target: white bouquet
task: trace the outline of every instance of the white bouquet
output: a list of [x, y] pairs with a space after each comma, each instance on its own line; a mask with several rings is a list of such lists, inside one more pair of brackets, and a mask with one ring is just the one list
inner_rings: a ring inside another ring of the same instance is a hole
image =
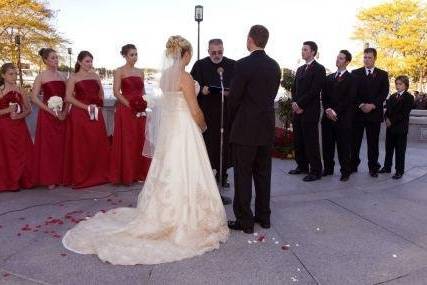
[[13, 106], [15, 113], [19, 114], [20, 112], [21, 114], [21, 109], [19, 104], [17, 103], [11, 103], [13, 102], [9, 103], [9, 106]]
[[48, 104], [48, 108], [55, 112], [56, 115], [58, 115], [58, 112], [61, 112], [63, 107], [63, 100], [61, 97], [57, 96], [53, 96], [49, 98], [47, 102]]

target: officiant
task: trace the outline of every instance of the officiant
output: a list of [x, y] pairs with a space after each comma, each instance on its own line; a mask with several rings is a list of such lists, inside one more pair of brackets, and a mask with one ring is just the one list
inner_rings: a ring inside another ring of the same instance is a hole
[[233, 74], [235, 61], [224, 56], [224, 49], [222, 39], [211, 39], [209, 42], [208, 57], [196, 61], [191, 71], [191, 75], [200, 85], [200, 91], [198, 95], [198, 102], [204, 114], [207, 126], [207, 130], [203, 135], [212, 168], [216, 170], [216, 177], [219, 181], [220, 160], [221, 120], [221, 85], [219, 72], [218, 68], [222, 68], [223, 82], [225, 90], [224, 117], [224, 130], [223, 153], [223, 187], [229, 187], [227, 169], [231, 167], [231, 158], [229, 144], [229, 131], [226, 105], [228, 92]]

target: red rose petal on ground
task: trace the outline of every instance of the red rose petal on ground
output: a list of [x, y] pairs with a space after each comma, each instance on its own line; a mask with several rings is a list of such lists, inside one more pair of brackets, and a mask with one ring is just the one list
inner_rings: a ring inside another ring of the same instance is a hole
[[285, 245], [280, 248], [283, 250], [289, 250], [289, 246]]
[[2, 227], [2, 225], [0, 225], [0, 230]]
[[262, 235], [258, 237], [257, 240], [259, 242], [263, 242], [261, 241], [265, 240], [266, 236], [265, 238], [265, 235]]
[[122, 203], [122, 200], [118, 200], [118, 203]]
[[17, 236], [21, 236], [21, 233], [18, 233]]
[[68, 255], [64, 253], [61, 253], [61, 257], [62, 256], [64, 257]]
[[112, 200], [111, 199], [107, 199], [107, 202], [111, 202]]
[[11, 275], [10, 273], [5, 273], [4, 272], [3, 277], [7, 277]]

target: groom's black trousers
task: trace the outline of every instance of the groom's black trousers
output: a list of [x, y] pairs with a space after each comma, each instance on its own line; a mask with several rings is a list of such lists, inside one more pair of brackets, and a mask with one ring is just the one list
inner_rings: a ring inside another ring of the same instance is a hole
[[[234, 178], [235, 194], [233, 204], [234, 213], [238, 222], [244, 227], [253, 227], [254, 223], [254, 219], [264, 222], [270, 222], [270, 200], [271, 178], [271, 170], [272, 166], [271, 151], [272, 145], [262, 146], [249, 146], [236, 144], [232, 144], [232, 149], [234, 172]], [[252, 179], [254, 180], [256, 197], [255, 200], [255, 218], [251, 209], [252, 187]]]

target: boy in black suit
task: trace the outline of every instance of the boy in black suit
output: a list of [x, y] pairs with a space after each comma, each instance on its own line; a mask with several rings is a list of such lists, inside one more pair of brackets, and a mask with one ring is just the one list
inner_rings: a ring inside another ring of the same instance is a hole
[[346, 50], [341, 50], [338, 55], [336, 60], [337, 72], [330, 74], [326, 80], [325, 86], [322, 92], [322, 99], [323, 107], [325, 111], [322, 120], [322, 135], [323, 157], [324, 167], [323, 176], [333, 175], [334, 169], [334, 164], [335, 144], [337, 145], [338, 157], [341, 168], [341, 181], [348, 181], [351, 171], [350, 161], [351, 141], [352, 105], [354, 98], [354, 92], [352, 76], [346, 69], [348, 65], [352, 60], [352, 56], [350, 52]]
[[321, 93], [326, 77], [326, 72], [324, 67], [315, 60], [318, 48], [316, 43], [311, 41], [303, 42], [302, 53], [302, 57], [306, 62], [306, 64], [298, 68], [294, 83], [291, 89], [292, 96], [293, 120], [293, 126], [295, 141], [295, 159], [297, 164], [297, 168], [288, 172], [293, 175], [306, 173], [307, 175], [302, 180], [308, 182], [321, 179], [322, 173], [322, 164], [320, 155], [319, 134], [318, 125], [320, 117], [320, 99]]
[[380, 173], [391, 173], [393, 155], [394, 151], [396, 155], [395, 162], [396, 174], [391, 178], [396, 179], [400, 179], [404, 173], [406, 146], [410, 112], [414, 104], [414, 97], [407, 91], [409, 87], [409, 78], [406, 76], [398, 76], [395, 81], [397, 92], [391, 95], [386, 102], [386, 107], [385, 118], [387, 127], [386, 134], [386, 153], [384, 166], [380, 171]]
[[359, 154], [364, 132], [366, 130], [367, 143], [368, 149], [368, 166], [371, 177], [378, 177], [378, 171], [381, 167], [378, 162], [379, 150], [379, 137], [381, 124], [384, 116], [383, 111], [383, 105], [385, 100], [389, 94], [389, 81], [387, 72], [374, 66], [377, 56], [377, 51], [373, 48], [366, 48], [364, 51], [364, 67], [352, 71], [352, 75], [356, 82], [356, 94], [354, 106], [354, 113], [352, 129], [352, 145], [351, 162], [352, 172], [356, 172], [360, 162]]

